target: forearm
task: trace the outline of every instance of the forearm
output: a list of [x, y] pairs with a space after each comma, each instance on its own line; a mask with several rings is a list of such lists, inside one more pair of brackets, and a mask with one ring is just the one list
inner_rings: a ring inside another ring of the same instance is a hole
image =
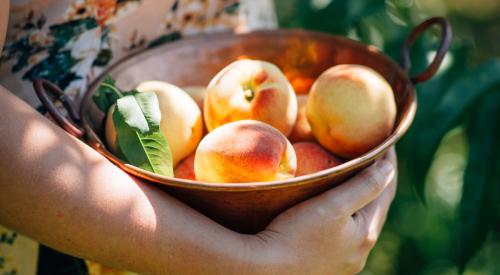
[[[80, 141], [69, 136], [0, 86], [0, 223], [53, 247], [71, 254], [96, 260], [114, 266], [134, 269], [142, 272], [195, 273], [227, 272], [234, 268], [241, 256], [242, 250], [234, 243], [242, 243], [242, 237], [218, 225], [156, 188], [136, 181]], [[231, 242], [234, 246], [224, 245]]]

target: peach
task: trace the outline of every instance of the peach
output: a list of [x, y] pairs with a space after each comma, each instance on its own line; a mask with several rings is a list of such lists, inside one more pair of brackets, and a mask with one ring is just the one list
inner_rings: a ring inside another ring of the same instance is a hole
[[[169, 83], [158, 81], [147, 81], [139, 84], [136, 89], [140, 92], [153, 91], [157, 95], [160, 107], [161, 114], [160, 129], [168, 142], [172, 153], [173, 163], [174, 167], [181, 160], [193, 153], [201, 140], [203, 133], [203, 122], [200, 110], [195, 101], [185, 92], [181, 89]], [[111, 114], [113, 106], [111, 107], [106, 120], [106, 135], [107, 144], [114, 153], [116, 149], [115, 143], [116, 137], [115, 129]]]
[[179, 178], [192, 180], [196, 180], [195, 174], [194, 171], [194, 164], [195, 154], [193, 154], [184, 159], [175, 167], [174, 174], [176, 178]]
[[115, 129], [113, 120], [112, 115], [114, 111], [116, 104], [113, 104], [108, 110], [106, 117], [105, 124], [105, 137], [107, 145], [111, 152], [116, 152], [116, 131]]
[[292, 145], [282, 133], [268, 124], [252, 120], [240, 120], [242, 121], [231, 122], [217, 128], [204, 137], [197, 149], [195, 155], [194, 167], [196, 178], [198, 181], [228, 183], [257, 182], [279, 180], [290, 178], [294, 176], [296, 168], [296, 157]]
[[212, 79], [208, 86], [204, 104], [204, 119], [208, 130], [211, 131], [224, 124], [235, 121], [248, 119], [257, 120], [267, 123], [279, 130], [286, 136], [289, 135], [296, 120], [297, 114], [297, 102], [294, 90], [280, 69], [274, 65], [264, 61], [243, 59], [234, 62], [223, 69]]
[[299, 94], [301, 95], [297, 95], [298, 107], [298, 112], [297, 119], [291, 132], [288, 139], [292, 142], [309, 141], [314, 141], [315, 139], [310, 126], [309, 122], [307, 120], [306, 111], [307, 99], [307, 95], [303, 95]]
[[306, 113], [314, 135], [320, 144], [338, 156], [348, 159], [360, 156], [375, 147], [391, 134], [396, 118], [396, 105], [393, 92], [387, 81], [378, 73], [372, 69], [361, 65], [346, 64], [335, 66], [323, 72], [313, 85], [309, 94]]
[[316, 79], [306, 76], [304, 76], [303, 73], [297, 70], [289, 70], [284, 73], [287, 79], [288, 79], [297, 95], [302, 94], [307, 94], [315, 80]]
[[295, 151], [297, 160], [297, 168], [295, 176], [300, 176], [310, 174], [342, 164], [342, 161], [323, 148], [319, 145], [315, 143], [311, 142], [300, 142], [292, 144]]
[[293, 87], [297, 94], [307, 94], [309, 91], [311, 87], [314, 82], [314, 80], [313, 78], [305, 77], [297, 77], [290, 81], [292, 86]]

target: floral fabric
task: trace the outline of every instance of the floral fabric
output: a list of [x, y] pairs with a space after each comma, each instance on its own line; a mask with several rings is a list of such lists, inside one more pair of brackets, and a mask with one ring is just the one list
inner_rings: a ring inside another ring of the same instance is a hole
[[[183, 36], [206, 32], [229, 30], [244, 30], [275, 27], [274, 9], [271, 0], [247, 1], [243, 0], [63, 0], [12, 0], [6, 41], [0, 56], [0, 84], [36, 108], [41, 107], [30, 84], [33, 79], [43, 77], [55, 83], [76, 100], [80, 99], [87, 84], [108, 66], [139, 49], [178, 39]], [[13, 274], [35, 274], [38, 245], [27, 238], [0, 226], [0, 275]], [[90, 271], [109, 274], [99, 265], [89, 264]]]

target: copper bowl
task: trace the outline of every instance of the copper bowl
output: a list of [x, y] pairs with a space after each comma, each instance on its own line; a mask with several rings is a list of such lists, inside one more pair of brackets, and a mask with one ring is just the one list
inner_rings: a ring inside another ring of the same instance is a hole
[[[447, 50], [451, 34], [450, 26], [444, 18], [431, 18], [416, 27], [408, 37], [402, 49], [402, 68], [372, 46], [367, 46], [345, 38], [321, 33], [296, 30], [282, 30], [260, 31], [243, 34], [222, 33], [191, 37], [142, 51], [118, 63], [93, 82], [81, 103], [78, 113], [57, 87], [45, 80], [36, 80], [34, 85], [39, 97], [57, 122], [70, 133], [83, 139], [92, 147], [122, 169], [137, 177], [157, 184], [173, 195], [226, 227], [244, 233], [252, 233], [260, 231], [278, 214], [289, 207], [333, 187], [379, 158], [402, 137], [412, 123], [416, 110], [415, 84], [431, 77], [437, 70]], [[347, 63], [362, 64], [377, 70], [392, 85], [397, 105], [397, 120], [393, 132], [385, 141], [365, 154], [339, 166], [308, 175], [280, 181], [230, 184], [224, 183], [207, 183], [162, 176], [146, 171], [123, 162], [108, 151], [103, 140], [103, 124], [104, 114], [96, 107], [91, 98], [105, 74], [111, 75], [122, 89], [132, 89], [141, 81], [154, 79], [166, 81], [179, 86], [206, 85], [217, 72], [233, 61], [242, 58], [248, 58], [266, 60], [279, 66], [288, 76], [292, 75], [307, 80], [313, 80], [325, 70], [334, 65]], [[410, 78], [407, 74], [410, 45], [421, 32], [434, 24], [442, 26], [442, 39], [440, 48], [429, 68], [416, 77]], [[61, 115], [48, 97], [47, 92], [55, 94], [68, 110], [71, 120]]]

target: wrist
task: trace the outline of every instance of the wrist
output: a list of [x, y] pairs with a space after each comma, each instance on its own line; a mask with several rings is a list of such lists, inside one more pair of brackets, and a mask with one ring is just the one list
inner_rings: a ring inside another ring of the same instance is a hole
[[239, 264], [240, 265], [239, 272], [243, 271], [243, 274], [304, 274], [299, 271], [299, 267], [295, 264], [299, 263], [298, 259], [294, 259], [294, 249], [290, 247], [286, 248], [283, 244], [287, 243], [283, 240], [278, 241], [279, 235], [272, 236], [275, 233], [269, 232], [264, 233], [260, 233], [255, 235], [243, 235], [244, 249]]

